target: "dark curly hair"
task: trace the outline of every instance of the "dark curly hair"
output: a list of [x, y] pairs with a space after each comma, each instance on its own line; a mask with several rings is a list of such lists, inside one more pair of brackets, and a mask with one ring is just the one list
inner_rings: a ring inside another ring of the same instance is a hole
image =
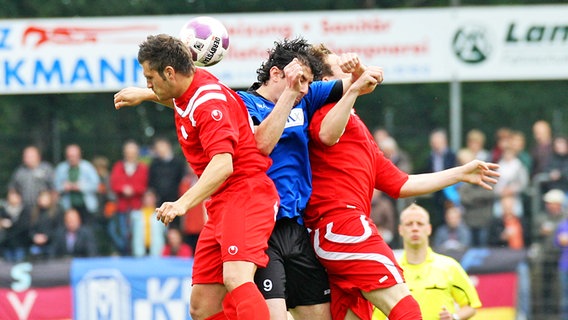
[[257, 71], [257, 85], [266, 84], [270, 78], [270, 70], [272, 67], [276, 67], [281, 70], [295, 58], [296, 58], [310, 68], [314, 77], [314, 80], [320, 80], [322, 71], [322, 61], [312, 55], [311, 48], [312, 46], [304, 38], [299, 37], [291, 40], [285, 39], [280, 42], [276, 41], [274, 48], [268, 50], [269, 56], [267, 60], [261, 66]]
[[138, 62], [141, 64], [148, 61], [151, 69], [156, 70], [163, 79], [165, 79], [164, 71], [167, 66], [171, 66], [178, 72], [185, 75], [191, 75], [195, 69], [189, 50], [180, 40], [171, 36], [164, 34], [157, 35], [150, 35], [144, 42], [139, 45]]

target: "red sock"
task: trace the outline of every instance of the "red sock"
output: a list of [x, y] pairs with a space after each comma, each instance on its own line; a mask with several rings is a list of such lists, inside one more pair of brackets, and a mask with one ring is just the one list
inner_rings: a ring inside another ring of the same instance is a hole
[[418, 304], [414, 298], [410, 294], [399, 301], [392, 309], [388, 316], [388, 320], [421, 320], [422, 318], [420, 308]]
[[238, 319], [245, 320], [269, 320], [270, 318], [269, 310], [264, 298], [258, 290], [257, 286], [252, 282], [248, 282], [241, 285], [230, 292], [236, 307]]
[[228, 319], [225, 315], [223, 311], [220, 312], [209, 317], [205, 318], [205, 320], [226, 320]]
[[228, 320], [237, 320], [237, 312], [235, 303], [230, 292], [228, 292], [225, 297], [223, 301], [223, 310]]

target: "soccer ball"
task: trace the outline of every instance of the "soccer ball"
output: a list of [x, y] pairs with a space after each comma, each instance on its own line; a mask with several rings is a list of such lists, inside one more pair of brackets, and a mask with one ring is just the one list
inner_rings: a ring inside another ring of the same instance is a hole
[[201, 16], [192, 19], [185, 24], [180, 30], [179, 37], [182, 42], [187, 45], [192, 55], [192, 59], [197, 66], [211, 66], [222, 60], [228, 49], [229, 45], [229, 38], [228, 33], [225, 27], [221, 22], [214, 18], [205, 16]]

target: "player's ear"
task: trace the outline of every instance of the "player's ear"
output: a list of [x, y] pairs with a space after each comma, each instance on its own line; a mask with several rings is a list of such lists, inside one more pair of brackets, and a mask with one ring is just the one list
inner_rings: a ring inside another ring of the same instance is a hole
[[164, 74], [166, 78], [170, 80], [173, 79], [174, 75], [175, 75], [175, 71], [172, 66], [167, 66], [164, 70]]
[[270, 78], [277, 78], [275, 79], [284, 78], [285, 76], [284, 71], [275, 66], [272, 66], [270, 70]]

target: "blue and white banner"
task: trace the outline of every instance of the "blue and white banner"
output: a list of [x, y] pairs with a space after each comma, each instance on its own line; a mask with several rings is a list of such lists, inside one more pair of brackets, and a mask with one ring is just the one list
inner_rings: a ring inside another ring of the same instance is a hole
[[73, 289], [74, 314], [72, 319], [91, 320], [123, 320], [127, 319], [146, 320], [182, 320], [191, 319], [189, 315], [189, 305], [191, 290], [191, 269], [193, 260], [189, 259], [167, 258], [106, 258], [94, 259], [74, 259], [71, 268], [71, 282]]
[[[324, 43], [337, 53], [356, 52], [365, 64], [383, 67], [385, 71], [385, 83], [410, 83], [460, 81], [533, 80], [568, 79], [568, 5], [540, 5], [535, 6], [456, 7], [444, 8], [297, 12], [275, 13], [212, 14], [227, 27], [230, 39], [229, 50], [223, 61], [209, 69], [224, 82], [234, 88], [248, 88], [256, 79], [256, 72], [275, 41], [300, 36], [312, 43]], [[150, 34], [166, 33], [177, 36], [181, 27], [194, 16], [187, 15], [153, 16], [55, 19], [24, 19], [0, 20], [0, 94], [14, 94], [117, 91], [127, 86], [146, 86], [145, 80], [137, 60], [138, 45]]]

